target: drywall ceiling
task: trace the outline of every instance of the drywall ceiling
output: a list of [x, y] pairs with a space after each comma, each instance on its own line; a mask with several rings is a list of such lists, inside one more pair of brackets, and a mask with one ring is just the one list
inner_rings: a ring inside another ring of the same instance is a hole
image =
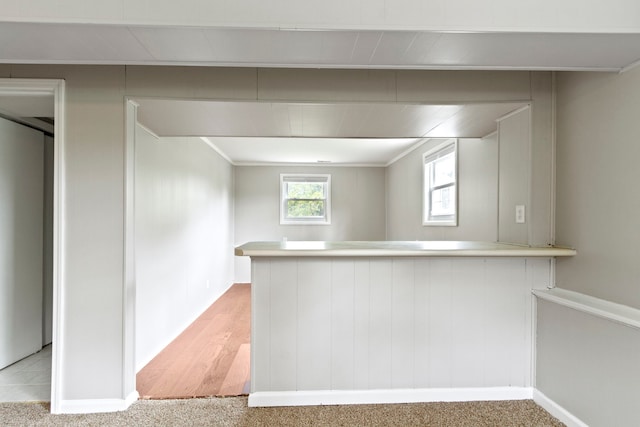
[[308, 103], [138, 99], [138, 122], [160, 137], [207, 137], [206, 141], [234, 164], [297, 163], [330, 162], [334, 164], [387, 165], [427, 138], [446, 138], [451, 137], [480, 138], [496, 130], [496, 119], [527, 105], [523, 103], [500, 103], [453, 105], [378, 103]]
[[591, 70], [621, 70], [640, 60], [640, 34], [629, 33], [505, 32], [464, 32], [380, 30], [318, 30], [200, 27], [11, 22], [0, 22], [0, 63], [29, 63], [202, 65], [358, 68], [464, 69]]

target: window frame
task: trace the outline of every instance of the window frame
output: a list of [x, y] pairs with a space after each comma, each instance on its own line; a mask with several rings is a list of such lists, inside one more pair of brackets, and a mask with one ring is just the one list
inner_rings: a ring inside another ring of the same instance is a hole
[[[289, 173], [282, 173], [280, 176], [280, 225], [331, 225], [331, 174], [311, 174]], [[313, 199], [316, 200], [324, 200], [325, 210], [323, 217], [311, 217], [293, 218], [287, 216], [287, 202], [290, 200], [308, 200], [306, 199], [295, 199], [287, 198], [285, 191], [287, 182], [300, 182], [323, 183], [325, 191], [324, 199]]]
[[[458, 226], [458, 210], [459, 206], [458, 201], [459, 186], [458, 171], [458, 139], [448, 139], [425, 152], [422, 157], [423, 169], [422, 179], [423, 181], [422, 195], [423, 199], [422, 208], [422, 222], [423, 226]], [[447, 215], [431, 216], [430, 212], [432, 196], [433, 192], [447, 187], [453, 187], [454, 212], [452, 215]], [[453, 152], [454, 160], [454, 178], [453, 182], [438, 186], [433, 186], [432, 179], [433, 166], [436, 161], [443, 158]]]

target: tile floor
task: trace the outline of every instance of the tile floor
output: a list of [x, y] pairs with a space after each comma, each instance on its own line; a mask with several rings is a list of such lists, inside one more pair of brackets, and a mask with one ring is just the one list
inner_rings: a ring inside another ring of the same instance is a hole
[[40, 351], [5, 368], [0, 371], [0, 402], [33, 401], [50, 401], [51, 383], [51, 345], [48, 345]]

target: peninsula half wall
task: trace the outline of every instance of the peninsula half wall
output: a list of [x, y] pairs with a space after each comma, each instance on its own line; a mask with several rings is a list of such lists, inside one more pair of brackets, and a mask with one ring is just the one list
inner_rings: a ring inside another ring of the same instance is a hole
[[573, 249], [549, 247], [540, 248], [487, 242], [319, 242], [251, 242], [236, 248], [236, 255], [252, 257], [252, 341], [250, 406], [266, 406], [520, 399], [530, 399], [533, 395], [533, 366], [534, 318], [532, 289], [548, 289], [552, 283], [553, 257], [576, 255]]

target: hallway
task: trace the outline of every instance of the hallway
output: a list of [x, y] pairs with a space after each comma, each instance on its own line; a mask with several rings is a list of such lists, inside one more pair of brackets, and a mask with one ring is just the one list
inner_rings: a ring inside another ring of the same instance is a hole
[[183, 332], [137, 374], [137, 389], [141, 399], [160, 399], [217, 396], [237, 396], [249, 393], [250, 368], [250, 284], [235, 284], [226, 292]]

